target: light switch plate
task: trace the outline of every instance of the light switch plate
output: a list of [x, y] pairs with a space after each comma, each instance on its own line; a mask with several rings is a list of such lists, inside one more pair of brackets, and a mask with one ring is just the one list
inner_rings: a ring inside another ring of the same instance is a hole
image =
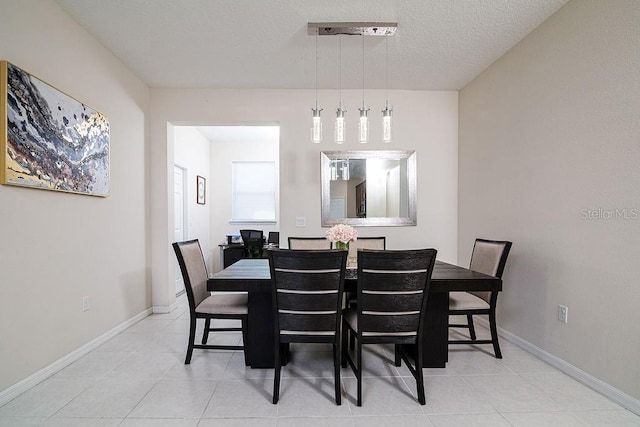
[[295, 223], [296, 227], [305, 227], [306, 225], [306, 217], [296, 217], [296, 219]]

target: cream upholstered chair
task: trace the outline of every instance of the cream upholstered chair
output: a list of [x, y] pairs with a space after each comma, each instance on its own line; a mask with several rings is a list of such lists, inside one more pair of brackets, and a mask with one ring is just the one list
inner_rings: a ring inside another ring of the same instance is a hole
[[358, 249], [385, 250], [386, 248], [386, 239], [383, 235], [379, 237], [359, 237], [354, 241], [349, 244], [349, 257], [356, 257]]
[[[449, 344], [493, 344], [495, 358], [502, 358], [498, 340], [495, 314], [497, 303], [498, 291], [492, 292], [451, 292], [449, 302], [449, 315], [464, 315], [467, 319], [467, 324], [449, 324], [449, 328], [464, 328], [469, 330], [470, 340], [449, 340]], [[471, 270], [492, 276], [501, 278], [504, 270], [512, 242], [480, 239], [476, 239], [473, 250], [470, 265]], [[488, 315], [491, 334], [491, 340], [477, 340], [473, 319], [473, 315]]]
[[275, 405], [279, 399], [279, 393], [282, 352], [286, 353], [289, 344], [293, 342], [312, 343], [330, 343], [333, 347], [335, 386], [335, 403], [341, 405], [340, 370], [341, 359], [340, 332], [346, 258], [346, 251], [336, 250], [321, 251], [315, 250], [306, 251], [300, 250], [278, 250], [268, 252], [271, 276], [275, 334], [275, 369], [273, 399]]
[[[210, 294], [207, 290], [207, 282], [208, 276], [205, 263], [198, 239], [188, 241], [172, 243], [182, 273], [190, 311], [190, 324], [188, 348], [184, 364], [190, 364], [193, 348], [207, 349], [243, 350], [244, 346], [216, 345], [207, 345], [208, 336], [211, 331], [242, 331], [243, 343], [247, 343], [247, 324], [248, 314], [246, 293], [218, 293]], [[242, 328], [210, 328], [211, 319], [236, 319], [241, 320]], [[201, 344], [195, 344], [196, 319], [205, 319], [205, 325]]]
[[288, 237], [288, 245], [289, 249], [296, 250], [316, 250], [331, 249], [332, 245], [330, 241], [324, 237]]
[[[395, 365], [400, 366], [403, 359], [415, 379], [419, 403], [425, 405], [425, 397], [422, 367], [423, 332], [428, 295], [437, 252], [434, 248], [417, 250], [386, 251], [362, 250], [358, 251], [358, 264], [357, 307], [343, 310], [342, 346], [342, 366], [350, 365], [357, 379], [357, 406], [362, 406], [362, 345], [367, 344], [395, 343]], [[355, 362], [347, 351], [347, 336], [350, 332], [357, 342]], [[415, 366], [412, 365], [405, 351], [405, 345], [412, 345], [415, 349]]]

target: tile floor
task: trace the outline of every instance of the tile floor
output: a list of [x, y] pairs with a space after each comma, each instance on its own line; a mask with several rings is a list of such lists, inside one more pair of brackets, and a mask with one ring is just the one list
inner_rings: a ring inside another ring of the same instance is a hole
[[[397, 368], [393, 365], [391, 348], [383, 346], [370, 346], [364, 356], [363, 407], [355, 406], [355, 379], [349, 367], [342, 370], [343, 404], [337, 407], [333, 400], [333, 374], [330, 348], [314, 345], [293, 345], [292, 361], [283, 371], [279, 405], [271, 404], [273, 371], [245, 368], [241, 352], [195, 350], [191, 365], [183, 365], [188, 329], [188, 309], [182, 296], [179, 309], [171, 313], [147, 317], [58, 373], [0, 408], [0, 426], [226, 426], [368, 426], [640, 426], [639, 417], [508, 342], [502, 340], [503, 360], [496, 360], [486, 345], [487, 352], [460, 346], [450, 350], [450, 361], [445, 369], [424, 369], [427, 406], [418, 405], [415, 396], [415, 383], [406, 367]], [[239, 343], [240, 336], [234, 333], [223, 333], [208, 341]]]

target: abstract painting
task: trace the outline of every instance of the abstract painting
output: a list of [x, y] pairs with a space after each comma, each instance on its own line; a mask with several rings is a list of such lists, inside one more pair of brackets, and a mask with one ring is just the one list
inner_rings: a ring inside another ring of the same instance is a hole
[[109, 170], [110, 144], [109, 123], [107, 117], [12, 64], [6, 61], [0, 61], [0, 183], [106, 197], [109, 193]]

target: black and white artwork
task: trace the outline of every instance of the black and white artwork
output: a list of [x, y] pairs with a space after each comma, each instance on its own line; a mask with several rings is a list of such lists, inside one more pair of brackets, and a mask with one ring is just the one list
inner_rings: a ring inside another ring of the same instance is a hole
[[2, 100], [0, 108], [0, 183], [99, 196], [107, 196], [109, 192], [109, 169], [110, 147], [109, 120], [104, 115], [80, 102], [6, 61], [0, 64], [0, 79], [2, 87]]

